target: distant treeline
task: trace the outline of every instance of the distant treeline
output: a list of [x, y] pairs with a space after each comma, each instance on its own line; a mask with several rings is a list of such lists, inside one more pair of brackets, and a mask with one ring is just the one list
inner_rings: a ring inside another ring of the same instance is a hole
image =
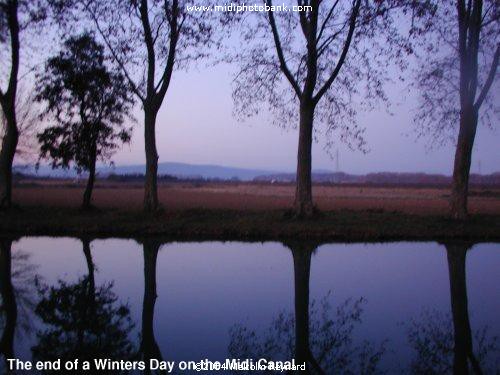
[[[229, 179], [213, 178], [205, 178], [201, 176], [176, 176], [165, 174], [158, 175], [158, 180], [161, 182], [189, 182], [193, 183], [202, 182], [237, 182], [241, 181], [236, 177], [233, 177]], [[145, 174], [136, 173], [132, 174], [111, 174], [101, 179], [103, 180], [121, 182], [143, 182], [145, 178]]]
[[[312, 179], [315, 183], [332, 184], [363, 184], [384, 185], [388, 184], [401, 185], [450, 185], [452, 182], [452, 177], [439, 174], [413, 173], [397, 173], [389, 172], [371, 173], [364, 175], [354, 175], [340, 172], [334, 173], [312, 173]], [[474, 185], [500, 186], [500, 172], [487, 175], [471, 174], [469, 182]], [[258, 176], [253, 180], [256, 182], [289, 183], [295, 182], [295, 174], [291, 173], [278, 174]]]
[[[193, 183], [216, 182], [224, 182], [229, 183], [240, 182], [241, 180], [236, 177], [233, 177], [229, 179], [215, 178], [206, 178], [199, 176], [176, 176], [165, 174], [158, 174], [158, 182], [188, 182]], [[30, 180], [47, 180], [52, 181], [85, 180], [87, 177], [87, 173], [82, 173], [81, 175], [73, 176], [36, 175], [28, 173], [14, 172], [13, 177], [15, 182]], [[97, 175], [98, 180], [103, 181], [127, 183], [132, 183], [136, 182], [141, 183], [145, 181], [145, 174], [135, 173], [131, 174], [110, 174], [101, 177]]]
[[[126, 174], [122, 175], [116, 174], [109, 174], [108, 176], [104, 178], [105, 180], [119, 182], [143, 182], [145, 178], [145, 174]], [[177, 177], [169, 175], [158, 175], [158, 180], [164, 182], [172, 182], [180, 180]]]
[[[317, 184], [355, 184], [378, 185], [391, 185], [412, 186], [416, 185], [427, 186], [449, 186], [452, 181], [452, 177], [439, 174], [413, 173], [395, 173], [391, 172], [371, 173], [364, 175], [354, 175], [341, 172], [335, 173], [312, 173], [312, 180]], [[206, 178], [199, 176], [175, 176], [166, 174], [158, 175], [159, 182], [178, 182], [201, 183], [217, 182], [232, 183], [239, 183], [243, 182], [236, 177], [228, 179], [218, 178]], [[286, 184], [295, 182], [295, 174], [287, 173], [277, 174], [259, 176], [248, 182], [268, 184]], [[111, 174], [98, 178], [100, 181], [104, 181], [125, 183], [144, 182], [145, 174], [134, 173], [136, 174]], [[470, 184], [478, 186], [500, 186], [500, 172], [487, 175], [471, 174], [470, 179]], [[79, 179], [79, 177], [74, 178], [47, 176], [41, 176], [16, 172], [14, 176], [15, 181], [30, 180], [58, 180]], [[81, 178], [84, 179], [86, 176], [82, 174]]]

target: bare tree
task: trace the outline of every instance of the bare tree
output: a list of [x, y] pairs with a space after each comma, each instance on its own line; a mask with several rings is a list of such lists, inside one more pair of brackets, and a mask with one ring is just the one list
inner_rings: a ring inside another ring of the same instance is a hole
[[[418, 63], [416, 85], [420, 90], [420, 101], [415, 120], [422, 134], [431, 134], [434, 139], [443, 140], [450, 138], [456, 141], [451, 200], [450, 205], [452, 218], [463, 219], [467, 216], [467, 206], [468, 186], [472, 152], [478, 123], [492, 127], [498, 122], [500, 110], [498, 98], [498, 67], [500, 55], [500, 3], [496, 0], [428, 0], [430, 12], [426, 12], [415, 18], [410, 30]], [[458, 138], [456, 131], [458, 126]], [[497, 89], [492, 89], [496, 85]]]
[[0, 7], [0, 54], [2, 61], [0, 68], [0, 105], [5, 121], [1, 121], [4, 127], [0, 155], [0, 208], [9, 208], [12, 203], [12, 166], [19, 138], [18, 118], [16, 110], [21, 51], [21, 34], [36, 23], [45, 18], [45, 9], [43, 0], [30, 1], [26, 0], [0, 0]]
[[7, 0], [0, 3], [0, 16], [2, 20], [0, 24], [2, 28], [0, 41], [4, 44], [9, 43], [10, 55], [10, 70], [8, 74], [8, 82], [7, 89], [0, 89], [0, 102], [5, 120], [5, 129], [2, 141], [2, 146], [0, 152], [0, 208], [9, 208], [12, 203], [12, 165], [18, 141], [18, 132], [15, 107], [19, 67], [19, 58], [20, 42], [19, 38], [20, 28], [18, 13], [20, 3], [16, 0]]
[[[156, 119], [170, 85], [173, 72], [177, 69], [187, 68], [190, 63], [206, 56], [209, 50], [217, 41], [218, 30], [228, 17], [219, 12], [188, 11], [188, 0], [112, 0], [108, 1], [90, 0], [76, 0], [70, 1], [52, 0], [54, 7], [64, 17], [67, 12], [72, 13], [80, 24], [82, 13], [89, 20], [106, 46], [110, 57], [121, 70], [132, 90], [141, 103], [144, 114], [144, 132], [146, 163], [144, 205], [145, 211], [153, 211], [158, 208], [157, 181], [158, 155], [156, 144]], [[209, 0], [205, 5], [212, 4]]]
[[388, 77], [387, 61], [401, 62], [402, 50], [392, 47], [393, 42], [400, 40], [394, 24], [392, 11], [399, 8], [400, 1], [371, 1], [351, 0], [347, 1], [297, 0], [296, 5], [300, 11], [291, 13], [292, 5], [285, 9], [273, 5], [272, 0], [266, 0], [267, 12], [258, 14], [256, 22], [247, 22], [243, 37], [245, 48], [236, 54], [235, 60], [240, 64], [233, 93], [237, 114], [244, 118], [258, 113], [264, 103], [274, 115], [275, 121], [282, 126], [298, 123], [299, 133], [296, 186], [294, 209], [297, 216], [311, 216], [314, 210], [311, 185], [311, 161], [312, 142], [319, 125], [323, 123], [330, 138], [338, 130], [341, 139], [352, 148], [364, 149], [363, 129], [356, 123], [356, 115], [359, 109], [371, 109], [378, 101], [387, 99], [383, 87]]

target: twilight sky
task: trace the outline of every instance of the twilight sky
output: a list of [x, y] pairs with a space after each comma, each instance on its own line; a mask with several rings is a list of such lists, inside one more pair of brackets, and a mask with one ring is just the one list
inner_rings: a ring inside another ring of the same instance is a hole
[[[220, 65], [214, 68], [197, 67], [188, 72], [176, 71], [157, 120], [157, 143], [160, 162], [183, 162], [197, 164], [207, 164], [286, 171], [295, 171], [298, 132], [294, 129], [285, 130], [272, 125], [267, 117], [262, 115], [242, 123], [232, 116], [233, 105], [231, 95], [232, 70], [229, 66]], [[339, 149], [340, 159], [340, 170], [349, 173], [362, 173], [382, 171], [443, 173], [451, 175], [454, 153], [452, 145], [430, 150], [426, 146], [427, 139], [417, 140], [413, 130], [411, 109], [416, 107], [416, 93], [407, 93], [400, 84], [388, 88], [391, 102], [401, 102], [392, 108], [393, 116], [386, 113], [385, 108], [360, 115], [359, 122], [366, 127], [366, 138], [370, 153], [364, 154], [359, 151], [352, 151], [341, 145]], [[482, 174], [500, 171], [500, 129], [491, 130], [479, 125], [473, 156], [471, 172], [478, 172], [480, 162]], [[118, 151], [113, 159], [117, 165], [140, 164], [145, 162], [142, 119], [142, 112], [139, 107], [136, 114], [137, 122], [131, 144]], [[336, 164], [324, 149], [324, 143], [320, 141], [313, 145], [313, 168], [336, 170]]]

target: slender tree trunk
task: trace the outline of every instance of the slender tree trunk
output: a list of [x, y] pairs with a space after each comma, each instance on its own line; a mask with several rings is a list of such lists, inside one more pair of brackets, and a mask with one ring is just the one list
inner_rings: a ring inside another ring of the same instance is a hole
[[[85, 321], [79, 324], [77, 344], [79, 348], [80, 347], [85, 344], [84, 341], [85, 336], [84, 332], [86, 327], [92, 326], [93, 319], [95, 318], [95, 310], [96, 306], [95, 295], [96, 291], [95, 286], [95, 269], [92, 257], [90, 243], [89, 239], [82, 239], [82, 245], [85, 258], [88, 270], [88, 276], [86, 281], [86, 293], [85, 297], [86, 301], [85, 306], [85, 311], [82, 319]], [[76, 347], [75, 350], [79, 350]]]
[[302, 251], [305, 249], [299, 248], [292, 250], [294, 265], [295, 297], [295, 340], [296, 344], [295, 351], [295, 359], [300, 364], [308, 362], [309, 346], [309, 287], [310, 269], [311, 251]]
[[2, 147], [0, 151], [0, 209], [5, 208], [10, 208], [12, 205], [12, 166], [18, 142], [19, 134], [17, 126], [16, 109], [16, 104], [17, 84], [20, 61], [20, 43], [19, 34], [20, 30], [18, 18], [18, 0], [12, 0], [3, 5], [4, 10], [6, 14], [8, 29], [10, 36], [11, 63], [8, 87], [6, 92], [0, 91], [0, 104], [6, 120], [6, 127], [4, 136], [2, 140]]
[[457, 1], [458, 21], [458, 56], [460, 67], [459, 92], [460, 96], [460, 118], [459, 131], [455, 155], [450, 206], [452, 219], [465, 219], [467, 215], [468, 186], [472, 151], [476, 132], [478, 117], [478, 105], [475, 100], [478, 88], [478, 61], [482, 16], [483, 1], [477, 1], [470, 1], [467, 5], [461, 1]]
[[294, 267], [295, 312], [295, 359], [299, 365], [306, 364], [306, 373], [309, 373], [311, 366], [315, 373], [322, 374], [324, 373], [314, 357], [310, 349], [309, 312], [309, 290], [310, 274], [311, 258], [313, 251], [317, 248], [317, 244], [300, 242], [293, 242], [285, 244], [292, 252]]
[[91, 241], [87, 239], [83, 239], [82, 242], [84, 255], [86, 260], [88, 272], [89, 290], [89, 298], [92, 303], [96, 302], [95, 301], [95, 268], [92, 257], [90, 243], [91, 245]]
[[145, 107], [145, 143], [146, 165], [145, 181], [144, 204], [144, 210], [148, 212], [156, 211], [158, 208], [157, 181], [158, 159], [156, 144], [156, 138], [155, 129], [157, 112], [153, 109]]
[[461, 112], [460, 122], [460, 126], [455, 155], [453, 175], [452, 186], [451, 200], [450, 204], [452, 217], [456, 219], [465, 219], [467, 216], [467, 204], [469, 180], [472, 152], [477, 126], [478, 116], [477, 111], [472, 108], [468, 108]]
[[299, 140], [298, 144], [297, 167], [295, 201], [294, 205], [297, 217], [311, 217], [314, 212], [314, 208], [312, 198], [312, 183], [311, 179], [312, 161], [312, 136], [314, 116], [314, 105], [308, 102], [300, 104]]
[[95, 181], [96, 169], [96, 161], [95, 150], [94, 153], [93, 159], [89, 168], [89, 174], [85, 191], [84, 191], [82, 208], [86, 210], [87, 208], [88, 210], [91, 206], [91, 202], [93, 189]]
[[469, 374], [468, 358], [470, 360], [475, 374], [481, 374], [482, 372], [476, 359], [473, 352], [472, 337], [468, 309], [468, 303], [466, 279], [466, 254], [470, 246], [467, 244], [446, 244], [449, 273], [451, 302], [454, 331], [454, 358], [453, 371], [455, 375]]
[[0, 153], [0, 209], [10, 208], [12, 205], [12, 172], [13, 162], [18, 142], [19, 135], [16, 123], [15, 112], [9, 111], [5, 113], [6, 121], [6, 127], [4, 136], [2, 142]]
[[10, 358], [14, 358], [14, 341], [15, 329], [17, 321], [17, 306], [12, 282], [11, 249], [12, 241], [7, 239], [0, 239], [0, 293], [5, 311], [5, 322], [2, 335], [0, 340], [0, 353], [4, 354], [4, 359]]
[[161, 244], [155, 242], [149, 243], [143, 243], [144, 267], [144, 292], [142, 316], [142, 336], [140, 349], [142, 359], [147, 362], [151, 359], [155, 359], [162, 360], [161, 352], [157, 344], [154, 333], [154, 316], [155, 304], [157, 296], [156, 285], [156, 277], [157, 255]]

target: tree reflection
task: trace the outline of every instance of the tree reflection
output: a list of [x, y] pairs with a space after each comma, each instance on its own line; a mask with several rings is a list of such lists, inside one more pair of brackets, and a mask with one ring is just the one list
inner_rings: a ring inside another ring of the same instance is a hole
[[15, 337], [22, 337], [22, 334], [30, 333], [32, 329], [32, 322], [31, 315], [35, 305], [34, 298], [34, 284], [36, 267], [29, 262], [30, 255], [22, 251], [12, 252], [13, 239], [0, 238], [0, 330], [2, 333], [0, 339], [0, 354], [3, 354], [5, 359], [14, 356], [14, 343]]
[[37, 332], [38, 343], [32, 348], [33, 360], [54, 360], [59, 359], [63, 361], [77, 358], [93, 362], [93, 358], [105, 358], [121, 360], [131, 359], [134, 352], [134, 346], [129, 340], [129, 335], [133, 327], [128, 306], [118, 302], [118, 298], [113, 291], [113, 282], [96, 287], [95, 280], [95, 269], [91, 253], [90, 240], [84, 239], [82, 243], [88, 270], [88, 274], [80, 278], [74, 283], [59, 280], [56, 286], [49, 286], [38, 282], [38, 289], [40, 300], [35, 311], [43, 323], [43, 328]]
[[13, 347], [14, 343], [14, 334], [18, 316], [17, 311], [17, 305], [12, 282], [12, 253], [11, 255], [12, 240], [2, 238], [0, 241], [0, 292], [2, 299], [1, 311], [3, 317], [3, 330], [0, 343], [0, 351], [3, 355], [5, 359], [14, 357], [14, 351]]
[[35, 280], [40, 277], [36, 273], [37, 266], [30, 263], [30, 254], [27, 253], [21, 250], [16, 250], [12, 255], [12, 282], [14, 290], [14, 294], [17, 302], [18, 318], [16, 331], [20, 337], [24, 334], [30, 334], [33, 329], [33, 314], [36, 303], [35, 299], [36, 295]]
[[[144, 292], [142, 316], [142, 331], [140, 348], [138, 355], [140, 359], [148, 363], [150, 359], [164, 360], [155, 338], [154, 329], [154, 312], [157, 295], [156, 280], [157, 257], [161, 244], [155, 241], [143, 241], [144, 272]], [[146, 365], [145, 373], [151, 372]]]
[[357, 300], [348, 299], [334, 309], [330, 301], [332, 296], [328, 294], [320, 301], [313, 301], [309, 304], [309, 286], [311, 257], [318, 244], [297, 242], [289, 243], [285, 245], [291, 250], [294, 262], [295, 304], [295, 313], [281, 312], [272, 322], [268, 330], [261, 337], [254, 331], [240, 324], [233, 326], [230, 331], [230, 342], [228, 350], [232, 358], [264, 358], [270, 360], [289, 360], [294, 357], [298, 364], [306, 363], [307, 373], [320, 374], [373, 374], [381, 372], [379, 368], [379, 362], [385, 351], [384, 343], [377, 347], [366, 341], [359, 345], [354, 342], [353, 337], [354, 328], [361, 323], [364, 301], [363, 297]]
[[416, 354], [411, 364], [412, 373], [441, 374], [445, 373], [462, 374], [472, 374], [495, 373], [499, 363], [494, 363], [498, 352], [497, 337], [489, 337], [487, 327], [472, 332], [469, 317], [466, 278], [466, 254], [472, 247], [471, 243], [445, 243], [449, 271], [451, 306], [451, 314], [442, 314], [437, 311], [424, 312], [419, 321], [412, 321], [409, 326], [408, 333], [409, 342]]

